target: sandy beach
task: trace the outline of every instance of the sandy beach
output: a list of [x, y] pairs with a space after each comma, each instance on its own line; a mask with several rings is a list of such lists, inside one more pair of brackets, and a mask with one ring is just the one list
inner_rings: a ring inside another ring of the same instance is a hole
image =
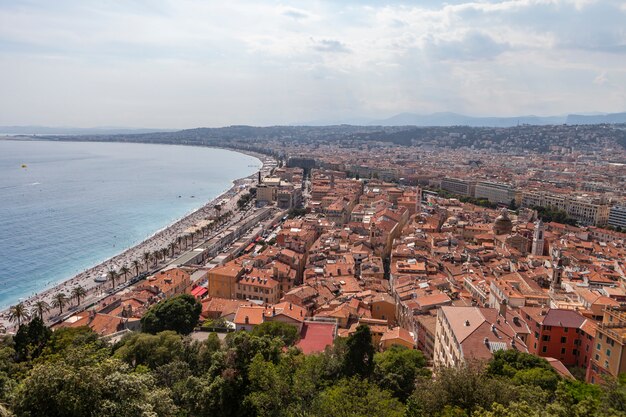
[[[168, 248], [169, 243], [176, 242], [178, 237], [186, 235], [189, 229], [230, 210], [235, 210], [237, 201], [241, 194], [247, 192], [247, 188], [240, 187], [256, 180], [257, 172], [249, 176], [232, 181], [232, 187], [194, 211], [177, 220], [168, 226], [158, 231], [143, 241], [125, 250], [121, 253], [94, 266], [21, 302], [30, 311], [38, 301], [42, 300], [52, 306], [54, 295], [61, 292], [65, 293], [69, 298], [74, 287], [81, 286], [88, 291], [88, 295], [81, 301], [81, 305], [89, 303], [90, 299], [97, 299], [113, 287], [111, 282], [95, 282], [96, 278], [104, 276], [111, 270], [119, 271], [121, 267], [125, 266], [131, 270], [126, 279], [130, 279], [137, 275], [132, 263], [135, 259], [140, 261], [139, 273], [146, 272], [146, 267], [142, 256], [146, 252], [152, 253], [163, 248]], [[268, 163], [272, 158], [265, 155], [252, 152], [229, 149], [236, 152], [243, 153], [258, 158], [261, 162], [261, 170], [267, 169]], [[8, 321], [8, 308], [0, 312], [0, 326], [4, 326], [7, 332], [15, 331], [15, 324]], [[58, 313], [57, 309], [52, 308], [45, 317], [49, 319], [54, 318]], [[69, 300], [64, 313], [77, 303], [73, 300]], [[219, 213], [214, 206], [226, 199]], [[184, 244], [176, 252], [174, 259], [186, 248]], [[124, 277], [120, 277], [115, 284], [119, 285], [125, 281]], [[150, 268], [154, 266], [154, 261], [150, 261]], [[165, 262], [171, 260], [168, 253], [168, 258]], [[165, 264], [162, 260], [159, 265]]]

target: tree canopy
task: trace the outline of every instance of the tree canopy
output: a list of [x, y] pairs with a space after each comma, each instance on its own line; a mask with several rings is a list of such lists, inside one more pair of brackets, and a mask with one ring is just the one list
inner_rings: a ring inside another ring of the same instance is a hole
[[142, 331], [153, 334], [167, 330], [171, 330], [184, 335], [191, 333], [198, 323], [202, 307], [200, 303], [192, 296], [188, 294], [182, 294], [156, 304], [149, 309], [141, 319]]

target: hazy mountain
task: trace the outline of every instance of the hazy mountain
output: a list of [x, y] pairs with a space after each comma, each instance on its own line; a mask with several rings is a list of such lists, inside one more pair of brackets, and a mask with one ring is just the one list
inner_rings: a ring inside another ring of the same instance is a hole
[[567, 116], [566, 124], [605, 124], [626, 123], [626, 111], [621, 113], [604, 114], [596, 115], [583, 115], [571, 114]]
[[150, 133], [168, 131], [172, 131], [174, 130], [158, 129], [126, 128], [122, 127], [104, 127], [86, 128], [64, 127], [32, 126], [0, 126], [0, 135], [92, 135], [129, 134]]
[[566, 122], [566, 116], [557, 116], [541, 117], [532, 115], [515, 117], [473, 117], [450, 112], [441, 112], [427, 115], [421, 115], [410, 113], [402, 113], [386, 119], [372, 121], [370, 124], [386, 126], [401, 125], [430, 126], [449, 126], [462, 125], [476, 127], [484, 126], [503, 127], [510, 127], [520, 124], [543, 125], [560, 124]]

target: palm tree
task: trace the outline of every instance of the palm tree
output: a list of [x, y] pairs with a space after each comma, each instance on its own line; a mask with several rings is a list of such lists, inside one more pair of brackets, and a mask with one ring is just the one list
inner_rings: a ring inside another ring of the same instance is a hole
[[172, 242], [168, 245], [170, 252], [171, 250], [171, 257], [174, 258], [175, 254], [176, 243]]
[[12, 322], [17, 322], [19, 328], [24, 320], [28, 318], [28, 313], [23, 303], [18, 303], [18, 304], [10, 307], [9, 312], [9, 320]]
[[52, 306], [56, 308], [59, 308], [59, 314], [63, 314], [63, 308], [67, 305], [68, 301], [68, 298], [66, 294], [62, 292], [61, 292], [54, 294], [53, 299]]
[[118, 277], [119, 277], [118, 273], [114, 270], [109, 270], [106, 277], [112, 281], [112, 288], [115, 288], [115, 284]]
[[32, 312], [34, 316], [35, 314], [40, 317], [39, 318], [43, 320], [43, 315], [50, 310], [50, 306], [47, 302], [43, 300], [38, 300], [35, 304]]
[[176, 239], [177, 245], [180, 250], [181, 247], [183, 238], [181, 237], [183, 236], [178, 236]]
[[143, 252], [143, 259], [146, 266], [146, 271], [150, 270], [149, 269], [149, 263], [151, 259], [152, 254], [151, 256], [150, 252], [147, 251]]
[[69, 297], [74, 298], [77, 300], [77, 306], [81, 305], [80, 304], [80, 299], [86, 296], [87, 292], [84, 287], [80, 286], [78, 286], [73, 288], [71, 293]]
[[130, 269], [125, 265], [123, 265], [120, 269], [119, 273], [124, 276], [125, 283], [127, 280], [127, 276], [129, 272], [130, 274]]
[[156, 267], [158, 263], [160, 253], [159, 250], [155, 250], [152, 254], [152, 257], [154, 261], [154, 267]]
[[133, 268], [135, 268], [136, 276], [140, 275], [139, 274], [139, 269], [141, 265], [140, 261], [136, 259], [132, 261]]
[[165, 261], [167, 257], [169, 252], [168, 249], [169, 248], [162, 248], [161, 250], [161, 254], [164, 261]]

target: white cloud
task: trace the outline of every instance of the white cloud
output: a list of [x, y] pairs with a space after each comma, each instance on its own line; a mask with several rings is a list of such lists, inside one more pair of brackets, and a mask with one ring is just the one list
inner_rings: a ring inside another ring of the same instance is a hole
[[[193, 0], [158, 0], [115, 3], [80, 0], [0, 4], [0, 124], [54, 124], [183, 127], [245, 123], [267, 124], [319, 119], [337, 115], [382, 117], [404, 111], [428, 112], [445, 110], [477, 114], [564, 113], [570, 111], [624, 111], [626, 95], [626, 7], [619, 0], [538, 0], [419, 2], [334, 1], [318, 0], [305, 3], [288, 0], [280, 4], [251, 0], [220, 2]], [[606, 83], [606, 73], [611, 73], [612, 95], [597, 86]], [[62, 113], [53, 97], [64, 97]]]

